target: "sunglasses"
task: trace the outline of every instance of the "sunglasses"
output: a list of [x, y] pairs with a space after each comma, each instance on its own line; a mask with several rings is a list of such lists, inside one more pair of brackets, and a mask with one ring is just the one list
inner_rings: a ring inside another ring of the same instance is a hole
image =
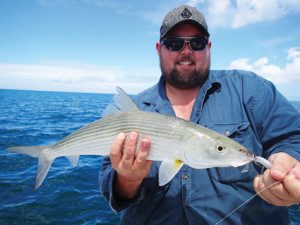
[[206, 46], [208, 42], [208, 38], [205, 36], [201, 36], [203, 37], [170, 37], [162, 39], [160, 42], [161, 45], [165, 45], [166, 48], [170, 51], [177, 51], [175, 52], [181, 51], [184, 47], [186, 42], [190, 44], [189, 45], [190, 49], [194, 51], [198, 51], [203, 50]]

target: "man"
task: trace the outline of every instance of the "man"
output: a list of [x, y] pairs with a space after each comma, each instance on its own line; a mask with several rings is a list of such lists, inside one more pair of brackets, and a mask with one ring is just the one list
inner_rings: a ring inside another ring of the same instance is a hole
[[197, 170], [185, 165], [167, 185], [160, 187], [158, 183], [158, 170], [160, 162], [146, 160], [148, 154], [151, 149], [150, 139], [143, 139], [136, 155], [135, 153], [138, 133], [119, 134], [112, 145], [111, 149], [110, 158], [104, 159], [100, 175], [100, 189], [103, 195], [107, 199], [113, 210], [121, 212], [121, 224], [214, 224], [224, 217], [232, 210], [265, 187], [277, 181], [283, 180], [259, 194], [261, 198], [256, 197], [224, 220], [221, 224], [280, 224], [285, 225], [290, 223], [288, 212], [286, 207], [300, 202], [300, 115], [275, 88], [270, 82], [250, 72], [242, 71], [210, 71], [210, 52], [211, 44], [207, 25], [202, 13], [189, 6], [180, 6], [167, 14], [163, 21], [160, 31], [160, 40], [156, 45], [157, 52], [159, 57], [162, 76], [158, 84], [136, 96], [134, 100], [141, 110], [161, 113], [176, 116], [210, 128], [233, 138], [258, 155], [268, 158], [274, 166], [260, 175], [260, 167], [251, 163], [247, 172], [242, 172], [243, 168], [223, 168], [201, 169]]

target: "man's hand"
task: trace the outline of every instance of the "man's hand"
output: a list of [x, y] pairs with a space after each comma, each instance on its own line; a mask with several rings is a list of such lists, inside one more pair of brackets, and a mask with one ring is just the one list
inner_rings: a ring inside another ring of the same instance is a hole
[[255, 177], [254, 182], [254, 188], [256, 192], [258, 192], [269, 185], [277, 181], [282, 181], [261, 192], [259, 195], [262, 198], [266, 201], [274, 205], [281, 206], [288, 206], [300, 203], [300, 162], [294, 158], [285, 153], [276, 153], [269, 158], [269, 160], [272, 164], [272, 168], [270, 170], [266, 170], [263, 175], [259, 175]]
[[111, 147], [110, 158], [112, 166], [117, 172], [117, 175], [114, 182], [114, 188], [117, 193], [124, 198], [129, 199], [135, 197], [139, 190], [141, 184], [143, 180], [148, 174], [150, 170], [151, 166], [151, 161], [147, 160], [148, 155], [150, 147], [150, 139], [143, 139], [141, 142], [140, 148], [136, 155], [136, 148], [138, 135], [137, 132], [131, 132], [126, 140], [126, 134], [122, 133], [118, 134], [118, 135]]

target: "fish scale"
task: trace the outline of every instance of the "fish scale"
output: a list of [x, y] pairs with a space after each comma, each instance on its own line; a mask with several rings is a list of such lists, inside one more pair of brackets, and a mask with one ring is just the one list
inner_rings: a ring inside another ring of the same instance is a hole
[[[111, 144], [116, 135], [121, 132], [127, 133], [133, 131], [138, 131], [141, 137], [150, 137], [154, 139], [157, 135], [160, 138], [166, 138], [169, 140], [179, 140], [184, 134], [181, 129], [175, 130], [174, 126], [165, 126], [161, 129], [162, 122], [166, 123], [166, 120], [172, 120], [172, 117], [167, 117], [162, 120], [154, 120], [152, 114], [157, 115], [153, 113], [142, 112], [140, 113], [122, 113], [102, 119], [104, 120], [97, 121], [85, 127], [70, 135], [53, 146], [53, 150], [56, 152], [56, 156], [63, 156], [67, 150], [71, 154], [75, 153], [77, 149], [85, 148], [87, 153], [88, 151], [92, 155], [108, 155]], [[152, 153], [159, 151], [161, 145], [155, 145], [152, 149]], [[95, 141], [95, 136], [100, 137]], [[172, 123], [167, 121], [167, 125]], [[51, 153], [52, 149], [47, 151]], [[61, 154], [58, 153], [60, 150]]]

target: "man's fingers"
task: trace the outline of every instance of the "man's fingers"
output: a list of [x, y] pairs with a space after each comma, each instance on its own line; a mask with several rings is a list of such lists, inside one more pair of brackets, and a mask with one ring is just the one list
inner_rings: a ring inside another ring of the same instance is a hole
[[143, 139], [140, 146], [137, 152], [137, 146], [138, 136], [137, 132], [132, 132], [126, 137], [125, 133], [120, 133], [115, 140], [111, 148], [110, 156], [111, 160], [112, 166], [118, 173], [118, 180], [123, 182], [141, 182], [148, 174], [150, 170], [151, 166], [151, 161], [147, 160], [148, 153], [150, 148], [150, 139]]
[[[280, 197], [282, 196], [277, 196], [276, 193], [271, 190], [271, 188], [280, 189], [282, 188], [282, 184], [280, 183], [275, 184], [273, 183], [277, 181], [265, 180], [267, 179], [266, 176], [260, 175], [258, 175], [254, 180], [254, 188], [255, 190], [261, 198], [265, 200], [266, 202], [277, 205], [284, 205], [285, 201]], [[271, 183], [272, 186], [268, 187]], [[273, 178], [268, 178], [271, 179]]]
[[287, 175], [283, 181], [284, 185], [286, 188], [288, 192], [293, 198], [295, 202], [296, 203], [300, 203], [300, 166], [296, 166], [295, 168], [291, 170], [289, 174]]
[[282, 184], [281, 186], [282, 190], [278, 189], [271, 189], [272, 192], [278, 196], [279, 196], [280, 193], [280, 197], [286, 200], [287, 205], [289, 205], [300, 202], [300, 166], [299, 161], [295, 160], [294, 158], [290, 156], [285, 153], [277, 153], [270, 157], [270, 160], [274, 161], [273, 162], [273, 166], [270, 174], [274, 180], [282, 180]]
[[261, 189], [264, 188], [268, 187], [266, 191], [268, 190], [272, 195], [277, 197], [279, 199], [287, 199], [290, 197], [282, 182], [278, 182], [272, 178], [271, 174], [270, 176], [271, 172], [270, 170], [267, 170], [262, 177]]
[[259, 196], [263, 199], [268, 202], [268, 199], [264, 197], [266, 196], [263, 195], [263, 193], [259, 193], [261, 189], [260, 182], [261, 184], [261, 179], [262, 175], [257, 175], [254, 179], [253, 186], [256, 193], [258, 193]]
[[273, 155], [268, 159], [272, 162], [272, 167], [270, 173], [273, 179], [278, 180], [283, 180], [285, 177], [289, 172], [295, 165], [297, 161], [285, 153], [277, 153]]
[[119, 133], [116, 138], [111, 147], [110, 156], [111, 163], [113, 168], [117, 168], [122, 158], [122, 151], [126, 136], [124, 133]]
[[[269, 170], [265, 171], [264, 175], [258, 175], [254, 180], [254, 188], [255, 190], [261, 198], [270, 203], [274, 205], [281, 206], [287, 206], [296, 203], [296, 200], [295, 195], [291, 194], [291, 191], [288, 189], [295, 186], [294, 182], [293, 185], [286, 186], [288, 185], [284, 182], [293, 182], [290, 180], [288, 181], [288, 176], [282, 181], [276, 182], [270, 175], [270, 171]], [[295, 189], [295, 191], [299, 191], [297, 190]]]
[[141, 142], [140, 148], [136, 157], [135, 163], [134, 164], [134, 168], [138, 169], [143, 168], [145, 168], [145, 165], [147, 161], [148, 153], [149, 155], [150, 144], [150, 140], [148, 139], [143, 139]]
[[135, 158], [135, 154], [137, 139], [138, 135], [137, 132], [131, 132], [129, 135], [129, 137], [127, 139], [124, 147], [122, 160], [121, 162], [123, 167], [126, 168], [132, 167]]

